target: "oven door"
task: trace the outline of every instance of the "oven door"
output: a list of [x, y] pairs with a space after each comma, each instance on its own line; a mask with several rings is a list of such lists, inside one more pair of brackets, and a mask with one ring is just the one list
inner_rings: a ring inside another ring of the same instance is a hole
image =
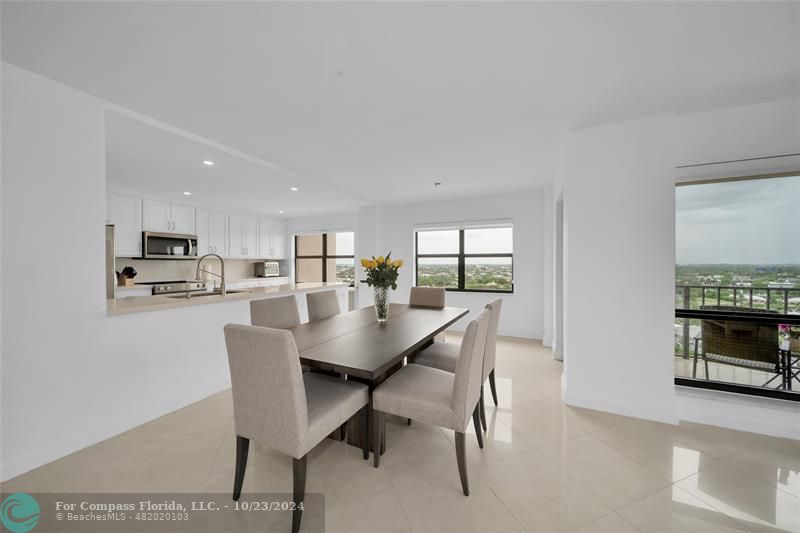
[[197, 259], [197, 236], [180, 234], [149, 232], [143, 232], [143, 259], [150, 259], [193, 260]]

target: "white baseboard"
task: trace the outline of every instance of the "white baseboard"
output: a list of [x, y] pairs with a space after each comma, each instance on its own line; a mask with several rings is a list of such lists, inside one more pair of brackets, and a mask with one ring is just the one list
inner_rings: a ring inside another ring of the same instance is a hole
[[[679, 419], [677, 411], [673, 405], [649, 405], [640, 401], [618, 401], [599, 398], [588, 397], [570, 393], [569, 390], [564, 390], [563, 398], [565, 404], [572, 406], [607, 412], [624, 416], [660, 422], [674, 425], [678, 424]], [[562, 374], [562, 387], [565, 385]]]
[[676, 386], [676, 406], [681, 420], [778, 437], [800, 440], [800, 406], [798, 402], [728, 393], [722, 391], [704, 390], [688, 387]]
[[6, 481], [53, 461], [134, 428], [176, 410], [220, 392], [230, 387], [230, 377], [225, 377], [199, 385], [192, 390], [171, 398], [151, 403], [133, 410], [109, 423], [98, 425], [94, 427], [81, 429], [76, 428], [74, 434], [49, 443], [47, 447], [0, 465], [0, 481]]

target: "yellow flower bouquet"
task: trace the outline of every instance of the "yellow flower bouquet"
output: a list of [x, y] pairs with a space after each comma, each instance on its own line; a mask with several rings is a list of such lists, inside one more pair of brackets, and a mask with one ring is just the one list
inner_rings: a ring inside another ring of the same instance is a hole
[[384, 324], [388, 318], [389, 310], [389, 300], [388, 293], [389, 289], [396, 290], [397, 287], [398, 271], [403, 265], [403, 259], [391, 260], [391, 252], [385, 256], [373, 257], [370, 259], [361, 259], [360, 262], [366, 273], [366, 278], [362, 282], [373, 288], [375, 293], [375, 308], [377, 319], [380, 324]]

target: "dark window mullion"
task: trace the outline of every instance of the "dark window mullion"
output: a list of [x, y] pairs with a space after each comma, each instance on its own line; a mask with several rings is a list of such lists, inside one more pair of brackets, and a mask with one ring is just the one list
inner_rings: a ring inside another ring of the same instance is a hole
[[322, 282], [327, 282], [327, 244], [328, 234], [323, 232], [322, 247], [322, 256], [321, 260], [322, 264]]
[[464, 244], [464, 231], [462, 228], [459, 232], [459, 243], [458, 266], [458, 289], [464, 290], [465, 286], [465, 267]]

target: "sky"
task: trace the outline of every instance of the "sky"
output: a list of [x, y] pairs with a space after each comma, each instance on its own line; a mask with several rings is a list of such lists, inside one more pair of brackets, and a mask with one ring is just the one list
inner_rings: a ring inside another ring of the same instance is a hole
[[[465, 230], [465, 253], [513, 253], [513, 228], [509, 227], [502, 228], [478, 228]], [[459, 253], [458, 230], [443, 230], [427, 231], [419, 230], [418, 235], [419, 254]], [[476, 258], [467, 260], [467, 265], [474, 264], [492, 264], [511, 265], [511, 258]], [[420, 264], [457, 264], [456, 258], [426, 258], [420, 260]]]
[[681, 264], [800, 264], [800, 176], [682, 186], [676, 188], [676, 263]]

